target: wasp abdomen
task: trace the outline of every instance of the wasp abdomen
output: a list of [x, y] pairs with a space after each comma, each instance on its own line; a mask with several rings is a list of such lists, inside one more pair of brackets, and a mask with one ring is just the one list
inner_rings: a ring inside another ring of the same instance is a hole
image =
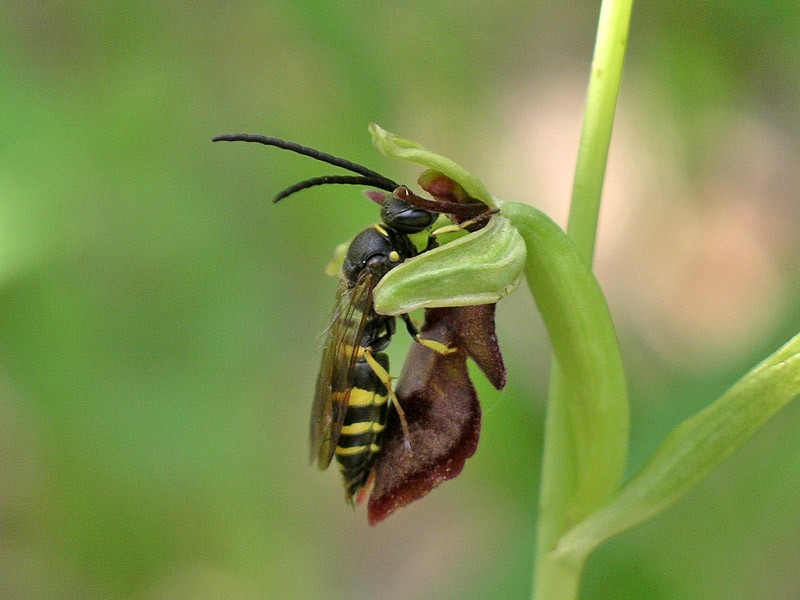
[[[356, 361], [353, 370], [349, 400], [335, 451], [345, 482], [347, 497], [351, 499], [358, 489], [366, 485], [371, 473], [376, 453], [380, 450], [380, 435], [385, 427], [388, 407], [388, 391], [364, 357], [359, 357]], [[385, 353], [377, 353], [372, 356], [384, 369], [389, 370], [389, 359]]]

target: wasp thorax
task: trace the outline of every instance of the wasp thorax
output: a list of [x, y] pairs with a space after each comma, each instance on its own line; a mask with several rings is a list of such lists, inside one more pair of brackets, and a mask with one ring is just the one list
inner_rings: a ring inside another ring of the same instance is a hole
[[406, 235], [380, 225], [375, 225], [361, 232], [352, 240], [342, 266], [342, 276], [350, 285], [354, 285], [362, 271], [367, 270], [375, 277], [379, 279], [397, 265], [416, 254], [415, 248]]

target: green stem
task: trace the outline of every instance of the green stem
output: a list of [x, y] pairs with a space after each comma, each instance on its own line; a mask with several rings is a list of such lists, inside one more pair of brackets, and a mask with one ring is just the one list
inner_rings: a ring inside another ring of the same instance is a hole
[[567, 232], [575, 242], [587, 262], [591, 265], [594, 248], [601, 196], [626, 45], [633, 0], [603, 0], [598, 25], [598, 30], [587, 93], [582, 133], [579, 146]]
[[[580, 417], [599, 412], [584, 404], [593, 401], [591, 397], [575, 398], [575, 387], [589, 382], [575, 379], [576, 371], [559, 356], [559, 350], [554, 342], [554, 357], [545, 427], [545, 441], [542, 467], [533, 596], [537, 600], [569, 600], [577, 598], [585, 557], [568, 564], [552, 554], [560, 537], [586, 515], [606, 501], [619, 485], [622, 469], [619, 464], [618, 478], [608, 477], [606, 483], [613, 483], [614, 488], [606, 487], [598, 494], [588, 494], [586, 487], [595, 478], [585, 471], [587, 452], [605, 452], [609, 450], [580, 437], [592, 432], [597, 423], [581, 423]], [[567, 231], [585, 265], [592, 265], [600, 202], [633, 0], [604, 0], [601, 7], [573, 188], [572, 201]], [[625, 450], [620, 450], [620, 443], [627, 447], [627, 402], [620, 362], [619, 370], [624, 407], [615, 404], [619, 424], [624, 426], [617, 441], [598, 436], [597, 442], [608, 442], [624, 463]], [[527, 272], [529, 284], [536, 298], [532, 258], [536, 256], [529, 247]], [[610, 336], [614, 339], [614, 356], [618, 358], [618, 350], [609, 317]], [[566, 323], [556, 323], [556, 327], [564, 328]], [[553, 343], [554, 332], [548, 328]]]

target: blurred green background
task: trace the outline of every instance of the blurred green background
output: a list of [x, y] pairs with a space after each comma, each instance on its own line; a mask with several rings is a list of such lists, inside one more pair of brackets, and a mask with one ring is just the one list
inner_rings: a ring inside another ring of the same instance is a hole
[[[321, 474], [307, 464], [307, 422], [321, 346], [336, 283], [322, 273], [335, 246], [378, 218], [376, 209], [353, 188], [319, 188], [272, 206], [271, 194], [303, 178], [336, 170], [265, 146], [209, 143], [215, 133], [252, 132], [284, 137], [364, 163], [400, 181], [413, 183], [418, 170], [376, 154], [365, 129], [370, 120], [461, 162], [503, 199], [532, 202], [564, 224], [599, 2], [393, 2], [97, 3], [5, 0], [0, 8], [0, 593], [3, 599], [363, 598], [404, 599], [525, 598], [529, 595], [548, 345], [526, 289], [499, 304], [498, 330], [509, 368], [509, 386], [499, 394], [477, 377], [485, 411], [482, 444], [459, 478], [375, 528], [346, 506], [336, 468]], [[752, 365], [800, 329], [800, 31], [800, 5], [795, 0], [638, 3], [634, 15], [601, 219], [597, 268], [620, 333], [633, 402], [631, 470], [637, 469], [672, 428], [707, 404]], [[797, 598], [800, 585], [800, 406], [796, 401], [677, 507], [606, 545], [591, 558], [582, 598]], [[394, 351], [396, 373], [408, 341], [399, 334]]]

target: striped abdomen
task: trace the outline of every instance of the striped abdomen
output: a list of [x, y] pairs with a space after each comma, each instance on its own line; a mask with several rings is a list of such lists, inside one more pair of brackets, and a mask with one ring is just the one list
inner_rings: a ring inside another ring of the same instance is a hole
[[[350, 502], [359, 489], [365, 486], [371, 474], [376, 454], [380, 449], [380, 436], [386, 424], [388, 401], [388, 390], [362, 355], [357, 358], [353, 370], [349, 400], [335, 452], [345, 483], [347, 497]], [[389, 359], [385, 353], [377, 353], [372, 356], [385, 370], [389, 371]]]

